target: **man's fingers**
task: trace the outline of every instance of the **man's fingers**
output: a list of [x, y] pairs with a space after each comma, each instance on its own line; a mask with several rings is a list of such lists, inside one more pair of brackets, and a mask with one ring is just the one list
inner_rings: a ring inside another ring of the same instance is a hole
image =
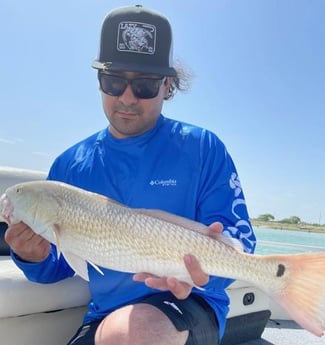
[[192, 279], [195, 285], [200, 286], [205, 285], [209, 280], [209, 276], [203, 272], [201, 267], [197, 259], [193, 256], [189, 254], [188, 254], [184, 256], [184, 260], [186, 267], [189, 272]]
[[223, 229], [223, 224], [219, 222], [216, 222], [212, 223], [209, 227], [209, 236], [212, 236], [213, 238], [213, 234], [218, 234], [222, 233]]
[[133, 275], [133, 279], [134, 281], [143, 282], [148, 278], [151, 277], [153, 277], [153, 275], [149, 273], [141, 272], [142, 273], [137, 273]]
[[147, 273], [138, 273], [133, 276], [133, 280], [146, 283], [145, 284], [149, 287], [163, 291], [169, 290], [173, 294], [179, 299], [183, 299], [187, 298], [191, 291], [192, 287], [189, 283], [182, 282], [177, 279], [173, 277], [160, 277]]
[[9, 226], [5, 234], [5, 240], [14, 252], [22, 259], [26, 261], [34, 262], [38, 262], [43, 260], [49, 255], [51, 245], [48, 241], [44, 239], [39, 235], [35, 234], [32, 229], [25, 224], [21, 222]]
[[149, 273], [142, 272], [140, 273], [136, 273], [133, 277], [133, 279], [134, 281], [143, 282], [149, 287], [156, 289], [162, 290], [164, 291], [168, 290], [167, 279], [164, 277], [159, 277]]
[[187, 283], [183, 282], [181, 282], [175, 278], [173, 277], [168, 277], [166, 280], [168, 288], [176, 298], [180, 299], [184, 299], [188, 297], [192, 289], [192, 286]]

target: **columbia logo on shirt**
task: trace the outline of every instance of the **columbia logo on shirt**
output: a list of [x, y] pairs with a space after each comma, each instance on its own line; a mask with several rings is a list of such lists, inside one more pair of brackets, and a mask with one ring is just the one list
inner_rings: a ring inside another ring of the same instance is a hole
[[157, 180], [152, 180], [149, 182], [150, 186], [156, 186], [169, 187], [173, 187], [177, 186], [177, 180], [173, 179], [169, 179], [165, 180], [161, 179], [155, 179]]

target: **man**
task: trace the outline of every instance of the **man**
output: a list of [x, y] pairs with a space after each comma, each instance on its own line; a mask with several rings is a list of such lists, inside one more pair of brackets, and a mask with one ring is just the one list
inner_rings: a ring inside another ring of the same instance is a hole
[[[181, 89], [182, 75], [180, 70], [176, 70], [172, 61], [172, 33], [168, 20], [159, 13], [139, 6], [119, 8], [110, 12], [104, 21], [102, 29], [99, 56], [92, 66], [97, 70], [104, 111], [110, 126], [68, 149], [56, 159], [50, 170], [48, 179], [59, 180], [95, 192], [103, 194], [129, 206], [164, 210], [210, 225], [211, 233], [221, 231], [241, 240], [245, 251], [252, 252], [255, 246], [255, 240], [235, 166], [221, 141], [212, 132], [187, 124], [165, 118], [161, 113], [164, 100], [171, 98], [177, 89]], [[190, 255], [184, 255], [184, 262], [196, 285], [203, 288], [193, 287], [172, 277], [155, 277], [146, 273], [130, 274], [104, 269], [104, 275], [99, 274], [92, 266], [88, 267], [90, 280], [89, 285], [92, 296], [83, 324], [69, 343], [76, 345], [94, 344], [98, 345], [131, 344], [194, 345], [217, 345], [223, 335], [229, 301], [224, 289], [232, 282], [222, 277], [208, 277], [200, 268], [198, 261]], [[12, 257], [30, 280], [45, 283], [50, 283], [72, 276], [74, 272], [62, 257], [57, 258], [55, 247], [35, 234], [24, 223], [9, 227], [5, 237], [12, 249]]]

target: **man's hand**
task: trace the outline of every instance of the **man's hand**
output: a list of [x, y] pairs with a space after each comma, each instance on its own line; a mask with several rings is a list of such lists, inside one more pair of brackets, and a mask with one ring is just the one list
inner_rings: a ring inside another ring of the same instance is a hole
[[[136, 273], [133, 279], [136, 281], [142, 281], [149, 287], [160, 290], [165, 291], [169, 290], [179, 299], [184, 299], [188, 297], [191, 292], [193, 286], [185, 282], [182, 282], [173, 277], [159, 277], [151, 274], [145, 273]], [[193, 256], [187, 253], [184, 257], [184, 262], [187, 269], [193, 281], [196, 286], [201, 286], [206, 284], [209, 280], [209, 276], [205, 273], [203, 271], [197, 259]], [[216, 235], [221, 233], [223, 229], [223, 225], [219, 222], [215, 222], [209, 226], [209, 231], [208, 236], [214, 238]]]
[[15, 253], [20, 258], [25, 261], [32, 262], [39, 262], [45, 259], [48, 255], [50, 251], [50, 243], [37, 234], [23, 222], [18, 223], [10, 225], [6, 231], [5, 236], [5, 240]]

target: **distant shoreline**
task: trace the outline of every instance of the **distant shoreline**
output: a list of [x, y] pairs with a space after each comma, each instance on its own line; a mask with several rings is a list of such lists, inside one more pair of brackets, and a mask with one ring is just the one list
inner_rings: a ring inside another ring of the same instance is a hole
[[268, 221], [268, 222], [255, 219], [251, 219], [251, 222], [254, 227], [269, 228], [282, 230], [301, 231], [308, 232], [321, 233], [325, 234], [325, 226], [315, 225], [303, 223], [299, 224], [293, 224], [285, 223], [274, 221]]

